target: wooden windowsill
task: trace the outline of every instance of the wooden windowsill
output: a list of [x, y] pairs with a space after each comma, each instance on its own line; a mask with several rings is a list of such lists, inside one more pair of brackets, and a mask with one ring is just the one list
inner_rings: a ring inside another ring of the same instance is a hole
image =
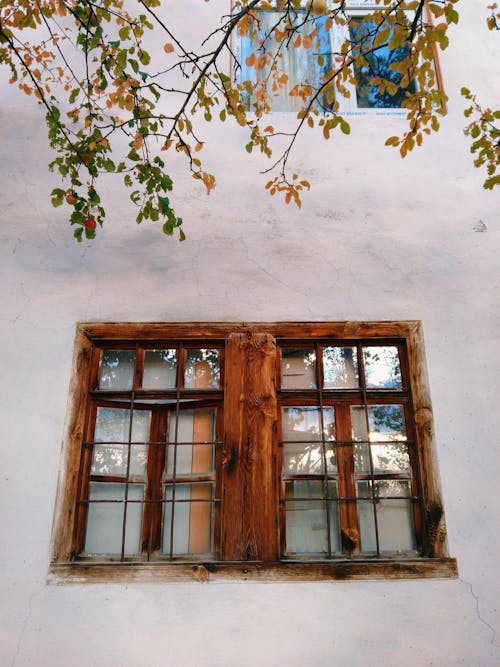
[[51, 564], [46, 582], [53, 585], [95, 583], [184, 583], [191, 581], [204, 582], [302, 582], [364, 580], [415, 579], [439, 579], [456, 578], [458, 574], [456, 559], [450, 558], [416, 559], [411, 560], [343, 561], [312, 563], [214, 563], [196, 564], [174, 563], [74, 563]]

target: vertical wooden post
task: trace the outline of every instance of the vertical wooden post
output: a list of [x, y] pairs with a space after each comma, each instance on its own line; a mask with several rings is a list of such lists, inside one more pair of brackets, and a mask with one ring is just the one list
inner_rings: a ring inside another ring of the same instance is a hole
[[231, 334], [228, 338], [226, 352], [225, 379], [223, 475], [222, 529], [223, 559], [228, 560], [274, 561], [278, 559], [278, 533], [277, 528], [278, 504], [275, 470], [277, 408], [276, 385], [276, 345], [273, 336], [264, 333]]

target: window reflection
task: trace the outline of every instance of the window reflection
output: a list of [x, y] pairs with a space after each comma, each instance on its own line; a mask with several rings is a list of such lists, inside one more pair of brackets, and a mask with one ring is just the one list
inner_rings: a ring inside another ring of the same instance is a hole
[[[377, 532], [380, 552], [410, 552], [416, 549], [415, 535], [410, 494], [409, 481], [384, 480], [382, 481], [360, 481], [357, 486], [359, 498], [357, 502], [359, 517], [361, 548], [363, 553], [375, 553], [377, 549]], [[375, 510], [377, 521], [375, 525]]]
[[186, 352], [186, 364], [184, 376], [184, 386], [189, 389], [193, 388], [210, 389], [219, 388], [220, 384], [220, 358], [219, 350], [215, 349], [188, 349]]
[[359, 385], [358, 373], [357, 352], [355, 347], [335, 347], [329, 346], [323, 348], [323, 359], [324, 387], [328, 389], [347, 388], [357, 388]]
[[365, 369], [366, 383], [367, 388], [398, 389], [402, 387], [401, 371], [398, 348], [395, 346], [363, 346], [363, 353]]
[[129, 390], [133, 387], [135, 363], [136, 354], [134, 350], [103, 350], [101, 360], [99, 376], [98, 388], [105, 390]]
[[[369, 20], [365, 17], [351, 18], [349, 25], [350, 39], [357, 44], [353, 50], [355, 56], [363, 55], [363, 65], [355, 61], [354, 66], [355, 77], [357, 81], [356, 90], [357, 103], [359, 108], [398, 108], [402, 107], [407, 95], [415, 93], [416, 87], [413, 80], [407, 87], [401, 87], [402, 75], [391, 66], [406, 59], [411, 54], [407, 42], [398, 48], [390, 50], [387, 45], [379, 45], [374, 49], [374, 40], [380, 28], [374, 21]], [[376, 77], [389, 82], [382, 92], [379, 85], [371, 82]], [[392, 27], [386, 41], [390, 40], [393, 33]]]
[[174, 349], [165, 349], [161, 350], [145, 350], [144, 363], [143, 380], [142, 385], [144, 389], [166, 389], [175, 388], [176, 384], [177, 358], [177, 351]]
[[304, 349], [281, 349], [281, 387], [284, 389], [304, 389], [317, 387], [316, 378], [316, 355], [313, 348], [308, 348]]
[[286, 551], [288, 555], [328, 555], [330, 545], [330, 553], [340, 553], [340, 545], [337, 493], [337, 484], [333, 481], [328, 482], [327, 489], [328, 499], [323, 499], [324, 487], [322, 480], [295, 480], [286, 483]]
[[[308, 16], [307, 21], [305, 12], [295, 12], [290, 8], [287, 13], [272, 11], [258, 11], [256, 19], [247, 34], [241, 37], [240, 78], [242, 83], [248, 81], [251, 85], [251, 94], [246, 87], [242, 97], [249, 108], [265, 101], [275, 111], [299, 111], [307, 100], [316, 93], [332, 68], [331, 43], [327, 16]], [[282, 32], [286, 30], [286, 23], [292, 20], [301, 41], [288, 49], [287, 38], [277, 41], [275, 27]], [[333, 96], [325, 91], [318, 96], [313, 105], [324, 110], [331, 110], [334, 102]], [[258, 58], [252, 59], [252, 54], [259, 54]], [[311, 46], [304, 47], [309, 41]]]

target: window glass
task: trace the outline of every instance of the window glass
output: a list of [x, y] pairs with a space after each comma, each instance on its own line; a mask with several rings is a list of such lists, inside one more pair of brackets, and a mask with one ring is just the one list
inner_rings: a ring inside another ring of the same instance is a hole
[[323, 363], [324, 385], [325, 389], [338, 389], [357, 388], [359, 384], [357, 356], [357, 351], [355, 347], [345, 347], [327, 346], [323, 348]]
[[188, 349], [186, 352], [186, 364], [184, 378], [184, 384], [185, 388], [213, 389], [220, 387], [220, 358], [219, 350], [215, 349]]
[[363, 351], [365, 369], [366, 383], [367, 388], [397, 389], [402, 387], [401, 371], [398, 348], [394, 346], [364, 346]]
[[282, 389], [293, 389], [316, 388], [317, 384], [316, 379], [316, 355], [313, 348], [295, 349], [289, 349], [283, 348], [281, 351], [281, 385]]
[[134, 350], [103, 350], [101, 360], [99, 376], [98, 388], [104, 390], [129, 390], [133, 387], [134, 379], [135, 360], [136, 354]]
[[177, 358], [177, 351], [174, 349], [164, 349], [160, 350], [146, 350], [144, 354], [143, 389], [164, 389], [175, 388], [176, 384]]
[[163, 552], [168, 555], [209, 554], [212, 550], [212, 511], [213, 485], [209, 483], [184, 484], [165, 484], [165, 504], [163, 538]]
[[166, 475], [174, 475], [174, 468], [177, 475], [208, 472], [212, 471], [214, 463], [215, 409], [200, 409], [196, 410], [182, 410], [178, 415], [172, 414], [170, 422], [169, 443], [167, 447], [166, 466]]
[[378, 481], [358, 481], [358, 505], [361, 546], [362, 553], [377, 553], [377, 533], [380, 552], [407, 552], [415, 549], [415, 540], [410, 495], [409, 483], [405, 481], [391, 480], [382, 480]]
[[337, 489], [335, 482], [328, 482], [327, 489], [328, 498], [323, 498], [325, 486], [322, 481], [295, 480], [286, 483], [286, 555], [324, 555], [339, 552], [340, 548], [338, 517]]
[[[246, 92], [246, 100], [249, 107], [262, 102], [267, 94], [272, 111], [299, 111], [317, 91], [332, 68], [330, 37], [326, 29], [327, 17], [309, 15], [306, 22], [306, 12], [292, 12], [287, 16], [284, 12], [268, 11], [259, 11], [249, 33], [241, 37], [241, 82], [250, 81], [252, 85], [252, 93]], [[293, 46], [287, 49], [286, 36], [286, 25], [291, 16], [298, 27]], [[323, 92], [317, 99], [315, 106], [326, 111], [332, 108], [334, 99]], [[281, 33], [286, 39], [277, 39]]]
[[[371, 472], [380, 473], [410, 472], [410, 463], [405, 431], [404, 410], [402, 405], [372, 405], [367, 407], [357, 406], [351, 407], [353, 435], [353, 440], [364, 441], [354, 445], [354, 458], [356, 472]], [[367, 433], [367, 421], [369, 426], [369, 433]]]
[[[147, 411], [133, 411], [132, 424], [130, 422], [131, 410], [99, 407], [97, 411], [95, 431], [91, 475], [126, 475], [128, 466], [130, 475], [141, 475], [145, 473], [147, 457], [147, 442], [149, 438], [149, 428], [151, 413]], [[129, 446], [121, 443], [128, 443], [130, 430], [130, 443], [142, 443]]]
[[[406, 43], [398, 48], [390, 50], [387, 45], [381, 45], [374, 49], [374, 40], [378, 30], [377, 24], [365, 17], [351, 17], [349, 24], [350, 39], [357, 43], [354, 49], [354, 55], [363, 54], [364, 63], [355, 62], [354, 66], [355, 76], [357, 81], [356, 90], [357, 103], [359, 108], [400, 108], [408, 94], [412, 94], [417, 90], [413, 80], [407, 88], [401, 86], [402, 75], [393, 69], [392, 65], [405, 59], [409, 54], [409, 47]], [[371, 82], [376, 76], [389, 82], [382, 92], [379, 85]], [[385, 42], [388, 43], [392, 35], [392, 29]]]
[[332, 441], [335, 436], [334, 408], [323, 408], [323, 431], [325, 443], [317, 442], [322, 440], [321, 429], [321, 411], [316, 407], [302, 406], [304, 407], [284, 407], [282, 413], [283, 457], [283, 472], [291, 474], [323, 474], [326, 466], [328, 472], [336, 471], [336, 458], [335, 445]]
[[86, 536], [84, 550], [87, 554], [120, 554], [122, 550], [123, 526], [125, 521], [125, 531], [124, 554], [138, 554], [140, 550], [140, 545], [142, 518], [142, 502], [144, 494], [144, 484], [129, 484], [90, 482], [90, 489]]

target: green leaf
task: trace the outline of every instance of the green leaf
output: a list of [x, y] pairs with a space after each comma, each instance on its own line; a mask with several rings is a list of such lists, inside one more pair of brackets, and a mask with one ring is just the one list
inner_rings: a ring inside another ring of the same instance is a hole
[[66, 194], [64, 190], [60, 189], [53, 189], [51, 195], [51, 202], [54, 207], [58, 207], [62, 205], [64, 196]]
[[340, 128], [343, 133], [347, 135], [349, 135], [351, 129], [349, 123], [343, 119], [341, 119], [340, 122]]
[[166, 215], [171, 209], [170, 208], [170, 201], [168, 197], [163, 197], [159, 195], [158, 198], [159, 204], [160, 202], [160, 207], [162, 214]]

